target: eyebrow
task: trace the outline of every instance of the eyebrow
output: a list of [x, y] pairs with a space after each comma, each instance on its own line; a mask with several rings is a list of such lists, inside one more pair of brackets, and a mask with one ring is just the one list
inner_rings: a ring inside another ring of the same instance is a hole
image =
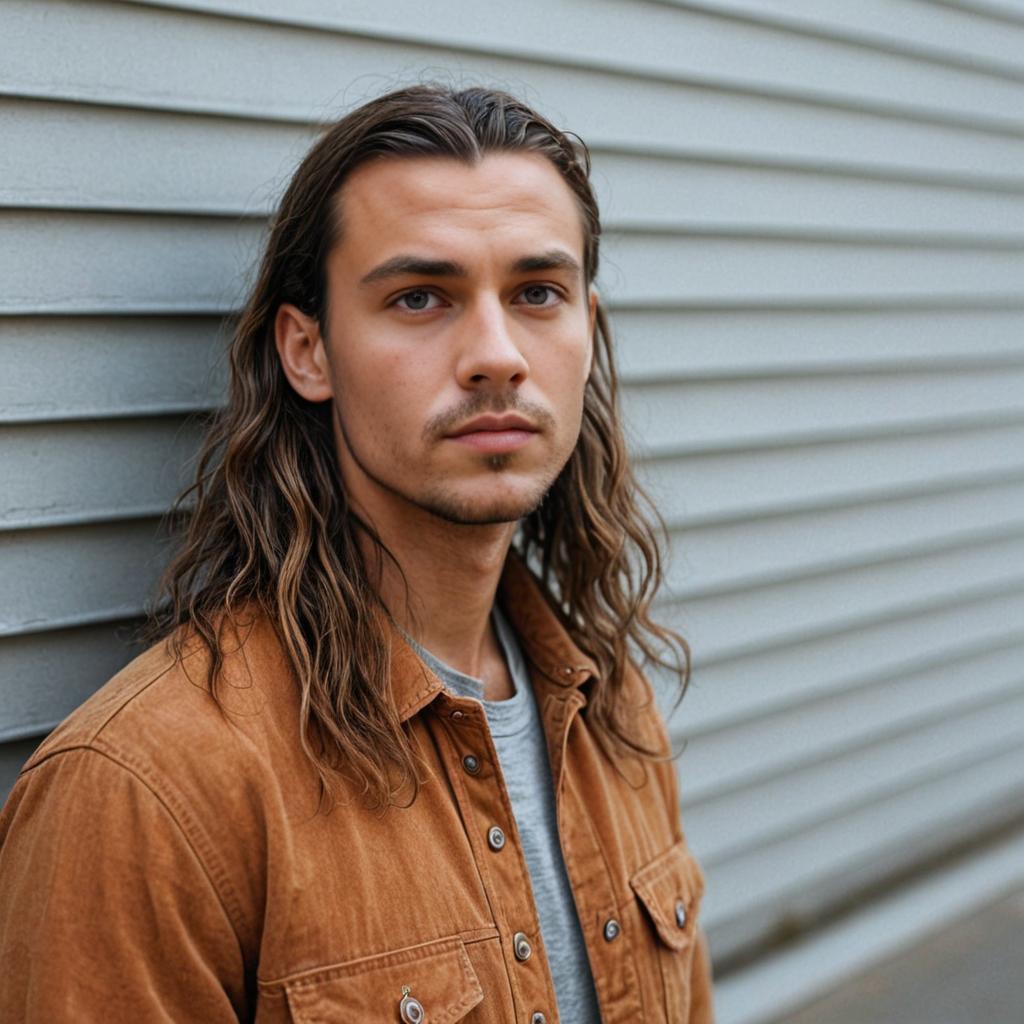
[[[413, 255], [400, 254], [385, 261], [367, 273], [360, 281], [360, 285], [365, 286], [390, 278], [407, 275], [429, 277], [469, 277], [466, 266], [454, 261], [430, 259]], [[542, 253], [521, 257], [512, 264], [511, 270], [516, 273], [523, 273], [550, 270], [567, 270], [581, 274], [582, 268], [576, 259], [563, 250], [553, 249]]]

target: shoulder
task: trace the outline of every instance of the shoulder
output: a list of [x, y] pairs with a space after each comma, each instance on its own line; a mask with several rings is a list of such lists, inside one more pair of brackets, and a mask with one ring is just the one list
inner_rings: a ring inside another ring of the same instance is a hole
[[215, 680], [210, 680], [211, 655], [196, 635], [181, 630], [172, 638], [179, 643], [177, 650], [165, 639], [139, 654], [56, 727], [25, 763], [19, 779], [32, 775], [49, 762], [77, 752], [91, 751], [128, 770], [159, 794], [189, 802], [198, 790], [209, 790], [213, 781], [229, 786], [267, 770], [283, 751], [270, 749], [290, 732], [284, 722], [298, 729], [298, 695], [292, 674], [271, 623], [264, 617], [251, 614], [224, 631], [223, 662]]
[[270, 622], [254, 618], [232, 631], [232, 639], [222, 645], [223, 664], [214, 686], [218, 700], [214, 699], [209, 678], [210, 657], [202, 643], [184, 636], [180, 656], [164, 641], [141, 653], [72, 713], [45, 740], [25, 764], [0, 815], [0, 859], [11, 877], [29, 877], [48, 863], [69, 865], [74, 872], [96, 862], [125, 865], [145, 861], [167, 865], [167, 877], [205, 879], [236, 931], [248, 943], [256, 940], [252, 908], [258, 906], [264, 880], [258, 855], [273, 821], [283, 813], [312, 813], [320, 796], [298, 740], [298, 689]]

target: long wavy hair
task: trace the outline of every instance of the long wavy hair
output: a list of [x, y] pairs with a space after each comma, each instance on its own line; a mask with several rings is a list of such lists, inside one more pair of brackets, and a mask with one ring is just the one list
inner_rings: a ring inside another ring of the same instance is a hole
[[[168, 518], [181, 533], [179, 549], [164, 571], [141, 636], [147, 641], [166, 640], [179, 660], [187, 639], [198, 637], [210, 654], [207, 682], [216, 701], [226, 624], [254, 608], [269, 619], [293, 667], [301, 693], [300, 740], [319, 777], [322, 797], [332, 793], [339, 774], [353, 776], [374, 805], [385, 810], [410, 781], [418, 794], [417, 753], [390, 697], [390, 617], [373, 586], [356, 535], [362, 529], [381, 545], [371, 525], [358, 520], [346, 500], [332, 434], [330, 402], [310, 403], [291, 389], [280, 364], [274, 341], [274, 317], [281, 303], [292, 303], [327, 327], [326, 257], [339, 238], [337, 199], [348, 174], [369, 159], [438, 156], [473, 162], [492, 151], [541, 153], [557, 168], [578, 202], [584, 233], [584, 274], [589, 285], [597, 274], [601, 227], [586, 145], [507, 93], [483, 88], [454, 89], [426, 84], [394, 91], [366, 104], [326, 128], [295, 172], [273, 219], [255, 284], [238, 320], [229, 348], [230, 383], [227, 403], [215, 415], [198, 458], [194, 482], [176, 499]], [[663, 523], [631, 472], [618, 409], [618, 386], [606, 310], [598, 306], [593, 367], [586, 385], [581, 432], [575, 450], [540, 506], [520, 522], [513, 545], [534, 571], [574, 641], [600, 669], [583, 712], [600, 737], [647, 759], [668, 758], [631, 737], [623, 698], [625, 673], [631, 663], [666, 668], [680, 680], [677, 706], [690, 682], [690, 651], [683, 637], [651, 620], [651, 603], [662, 580]]]

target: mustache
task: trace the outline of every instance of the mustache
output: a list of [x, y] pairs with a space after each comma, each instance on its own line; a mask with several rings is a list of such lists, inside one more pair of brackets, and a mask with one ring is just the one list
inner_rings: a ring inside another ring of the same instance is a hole
[[522, 401], [515, 393], [500, 395], [479, 392], [472, 395], [451, 409], [432, 417], [424, 426], [422, 437], [428, 441], [444, 438], [463, 422], [483, 413], [503, 414], [508, 413], [518, 413], [531, 420], [540, 431], [554, 427], [554, 417], [548, 409], [535, 403]]

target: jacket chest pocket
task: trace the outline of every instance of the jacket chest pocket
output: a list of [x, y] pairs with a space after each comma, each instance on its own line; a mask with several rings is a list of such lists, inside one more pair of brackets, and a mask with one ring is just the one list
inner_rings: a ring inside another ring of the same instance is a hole
[[290, 1018], [300, 1024], [339, 1024], [358, 1021], [362, 1024], [452, 1024], [463, 1019], [485, 996], [460, 936], [455, 936], [321, 969], [286, 981], [284, 987]]
[[698, 914], [705, 884], [703, 873], [684, 841], [680, 840], [634, 873], [630, 880], [630, 884], [643, 910], [647, 925], [644, 948], [657, 964], [653, 975], [660, 976], [665, 1024], [687, 1024], [690, 1008], [690, 973], [694, 955]]

